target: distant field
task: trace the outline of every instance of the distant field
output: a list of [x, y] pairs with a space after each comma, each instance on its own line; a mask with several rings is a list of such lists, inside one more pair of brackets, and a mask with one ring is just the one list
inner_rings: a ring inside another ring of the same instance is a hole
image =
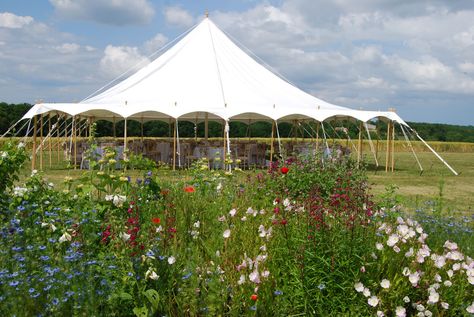
[[[367, 164], [368, 174], [373, 194], [378, 196], [384, 193], [387, 185], [393, 184], [397, 186], [401, 201], [407, 210], [412, 211], [419, 208], [429, 208], [429, 202], [440, 202], [440, 197], [445, 212], [468, 214], [472, 213], [474, 208], [474, 143], [428, 142], [461, 175], [455, 176], [430, 152], [422, 146], [421, 142], [415, 142], [414, 147], [424, 169], [422, 175], [412, 154], [406, 147], [405, 142], [399, 141], [395, 143], [395, 173], [385, 173], [385, 145], [383, 141], [379, 141], [378, 159], [380, 166], [376, 169], [374, 157], [370, 152], [368, 141], [364, 146], [364, 158]], [[68, 169], [64, 162], [57, 163], [57, 152], [53, 150], [52, 157], [53, 162], [51, 170], [49, 166], [49, 151], [44, 151], [43, 167], [47, 178], [59, 185], [65, 176], [79, 177], [84, 171]], [[164, 168], [160, 173], [164, 178], [187, 178], [186, 173], [182, 171], [174, 173]], [[27, 165], [24, 170], [24, 176], [29, 175], [30, 169]], [[345, 140], [332, 140], [328, 143], [337, 142], [345, 144]], [[270, 141], [267, 139], [257, 139], [261, 142]], [[132, 176], [137, 176], [138, 172], [131, 172]]]

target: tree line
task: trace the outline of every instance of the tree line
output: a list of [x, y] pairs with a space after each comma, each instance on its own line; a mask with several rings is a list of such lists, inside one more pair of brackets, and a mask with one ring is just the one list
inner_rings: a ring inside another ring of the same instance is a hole
[[[426, 140], [435, 141], [460, 142], [474, 142], [474, 126], [466, 126], [432, 123], [406, 122]], [[161, 121], [152, 121], [141, 123], [130, 119], [127, 124], [127, 135], [131, 137], [144, 135], [146, 137], [163, 137], [172, 136], [173, 132], [169, 123]], [[240, 122], [230, 122], [230, 137], [271, 137], [272, 124], [268, 122], [252, 122], [248, 124]], [[0, 102], [0, 134], [4, 133], [26, 113], [33, 106], [27, 103], [19, 104], [11, 104]], [[281, 138], [294, 137], [315, 137], [318, 125], [314, 122], [293, 123], [289, 122], [278, 123], [278, 130]], [[345, 130], [351, 139], [358, 138], [359, 128], [358, 123], [348, 120], [337, 120], [325, 125], [325, 133], [330, 138], [347, 138]], [[97, 136], [101, 137], [108, 136], [123, 136], [124, 121], [119, 121], [115, 123], [101, 120], [97, 122]], [[180, 137], [204, 137], [204, 122], [194, 123], [180, 120], [178, 127]], [[387, 123], [378, 120], [371, 129], [372, 138], [386, 139]], [[221, 137], [225, 131], [222, 123], [210, 121], [208, 129], [210, 137]], [[319, 125], [319, 134], [322, 136], [322, 130]]]

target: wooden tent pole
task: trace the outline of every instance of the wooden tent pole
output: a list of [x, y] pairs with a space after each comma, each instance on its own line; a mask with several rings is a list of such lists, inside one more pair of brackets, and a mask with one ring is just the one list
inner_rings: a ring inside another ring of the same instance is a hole
[[359, 131], [358, 148], [358, 152], [357, 163], [360, 168], [360, 164], [362, 156], [362, 120], [359, 126]]
[[391, 172], [394, 172], [395, 162], [394, 158], [395, 154], [394, 148], [395, 134], [395, 124], [393, 121], [392, 126], [392, 138], [391, 155]]
[[56, 119], [57, 131], [57, 160], [58, 164], [60, 160], [60, 126], [60, 121], [61, 117], [59, 113], [57, 112], [56, 111], [57, 121]]
[[319, 150], [319, 135], [320, 123], [318, 120], [316, 128], [316, 152], [320, 151]]
[[387, 125], [387, 132], [386, 149], [386, 160], [385, 171], [388, 172], [390, 159], [390, 144], [391, 136], [390, 138], [391, 130], [391, 121], [389, 121]]
[[36, 154], [37, 130], [37, 116], [34, 116], [34, 121], [33, 136], [33, 140], [32, 159], [32, 163], [31, 167], [32, 171], [35, 170], [36, 166]]
[[51, 169], [52, 165], [52, 141], [51, 126], [51, 122], [52, 116], [50, 112], [48, 115], [48, 124], [49, 146], [49, 166]]
[[173, 133], [173, 171], [177, 170], [176, 169], [176, 137], [177, 133], [176, 128], [177, 128], [176, 123], [173, 123], [173, 128], [174, 126]]
[[74, 116], [73, 132], [74, 144], [74, 168], [76, 171], [77, 167], [77, 121]]
[[116, 119], [114, 115], [113, 117], [113, 140], [115, 144], [116, 141]]
[[209, 129], [208, 120], [208, 113], [206, 113], [205, 116], [205, 140], [207, 143], [208, 139], [208, 133]]
[[226, 151], [226, 122], [224, 119], [223, 124], [223, 155], [222, 168], [225, 170]]
[[275, 121], [273, 121], [272, 124], [271, 140], [270, 149], [270, 162], [273, 162], [274, 144], [274, 140], [275, 126]]
[[141, 140], [143, 146], [144, 138], [144, 128], [143, 117], [142, 115], [141, 122]]
[[42, 113], [40, 116], [40, 169], [42, 172], [43, 168], [43, 123], [44, 125], [43, 119], [44, 115]]
[[123, 159], [126, 160], [127, 160], [127, 118], [125, 118], [124, 123], [124, 143], [123, 148], [124, 146], [123, 155]]

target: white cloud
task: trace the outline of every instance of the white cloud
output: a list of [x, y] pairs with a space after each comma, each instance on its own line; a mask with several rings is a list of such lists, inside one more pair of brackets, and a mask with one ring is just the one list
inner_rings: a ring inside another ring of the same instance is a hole
[[474, 63], [470, 62], [463, 62], [465, 63], [460, 63], [458, 66], [461, 71], [465, 73], [474, 73]]
[[188, 27], [192, 26], [195, 22], [195, 20], [191, 14], [187, 11], [183, 9], [180, 7], [174, 6], [170, 6], [172, 7], [167, 7], [165, 8], [163, 14], [164, 12], [165, 21], [169, 24], [178, 27]]
[[145, 42], [143, 46], [146, 53], [149, 54], [156, 52], [157, 50], [161, 48], [168, 42], [168, 38], [164, 35], [160, 33], [156, 35], [151, 39]]
[[137, 47], [120, 46], [116, 46], [108, 45], [104, 51], [104, 55], [100, 61], [100, 67], [103, 73], [109, 76], [115, 77], [121, 75], [125, 72], [145, 66], [149, 61], [145, 56], [141, 55]]
[[87, 20], [105, 24], [119, 25], [140, 24], [145, 24], [150, 22], [154, 16], [155, 12], [151, 3], [147, 0], [136, 0], [132, 1], [126, 0], [49, 0], [54, 7], [58, 15], [66, 19]]
[[80, 49], [80, 45], [79, 45], [75, 43], [65, 43], [63, 44], [54, 48], [60, 53], [65, 54], [77, 53], [76, 52]]
[[4, 13], [0, 13], [0, 27], [15, 29], [21, 28], [32, 23], [35, 20], [30, 16], [20, 16], [7, 12], [2, 12]]

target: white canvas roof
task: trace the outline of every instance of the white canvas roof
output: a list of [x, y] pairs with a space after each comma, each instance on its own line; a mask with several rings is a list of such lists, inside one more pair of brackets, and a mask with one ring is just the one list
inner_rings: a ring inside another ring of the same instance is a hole
[[131, 76], [112, 87], [79, 103], [46, 103], [36, 104], [23, 118], [28, 119], [36, 115], [53, 111], [59, 111], [73, 116], [77, 115], [92, 116], [98, 119], [124, 118], [142, 120], [167, 120], [172, 119], [200, 121], [207, 116], [209, 120], [238, 120], [246, 122], [260, 120], [290, 120], [313, 119], [320, 121], [340, 117], [354, 118], [365, 122], [376, 117], [380, 117], [406, 124], [395, 112], [384, 112], [353, 110], [326, 102], [303, 91], [273, 73], [250, 57], [227, 37], [209, 18], [205, 19], [166, 52]]

